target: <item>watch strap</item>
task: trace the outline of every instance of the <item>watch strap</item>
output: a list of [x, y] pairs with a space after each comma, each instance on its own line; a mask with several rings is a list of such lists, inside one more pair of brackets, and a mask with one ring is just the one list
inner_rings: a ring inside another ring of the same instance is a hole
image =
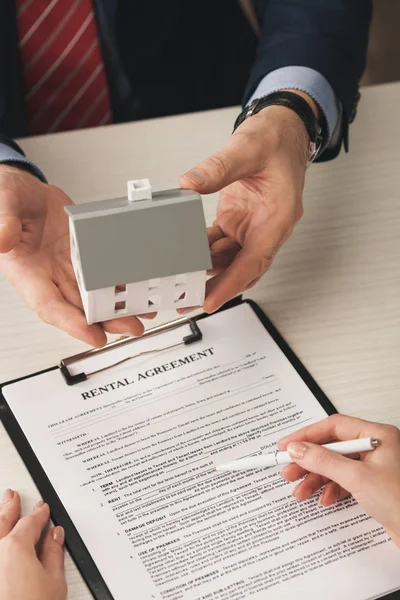
[[310, 139], [310, 143], [312, 147], [310, 161], [314, 160], [323, 146], [324, 134], [324, 128], [317, 118], [306, 100], [294, 92], [284, 91], [278, 91], [261, 98], [256, 99], [246, 106], [237, 119], [234, 126], [234, 131], [249, 117], [259, 112], [263, 109], [269, 106], [283, 106], [295, 112], [303, 122]]

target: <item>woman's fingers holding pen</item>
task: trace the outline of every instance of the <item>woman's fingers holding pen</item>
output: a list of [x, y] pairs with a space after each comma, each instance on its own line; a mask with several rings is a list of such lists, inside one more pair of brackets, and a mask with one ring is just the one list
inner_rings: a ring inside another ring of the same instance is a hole
[[297, 484], [292, 493], [292, 495], [301, 501], [307, 500], [322, 488], [326, 484], [330, 481], [326, 478], [321, 476], [315, 473], [309, 473], [304, 476], [301, 482]]
[[320, 496], [319, 501], [320, 505], [326, 507], [330, 506], [340, 499], [348, 497], [350, 494], [348, 491], [341, 487], [336, 483], [330, 480], [325, 486]]
[[389, 426], [369, 422], [361, 419], [336, 414], [294, 432], [280, 439], [277, 444], [280, 451], [286, 450], [289, 443], [298, 441], [309, 442], [316, 444], [325, 444], [334, 441], [342, 441], [360, 438], [375, 437], [379, 437], [381, 430]]
[[350, 490], [354, 495], [360, 487], [364, 469], [367, 467], [360, 462], [331, 451], [325, 448], [321, 445], [313, 444], [309, 442], [290, 442], [286, 448], [292, 459], [301, 467], [307, 471], [336, 482], [342, 487]]
[[[322, 499], [323, 504], [331, 504], [332, 500], [347, 495], [347, 489], [356, 494], [362, 474], [363, 465], [349, 457], [345, 457], [330, 451], [320, 445], [335, 440], [353, 439], [368, 436], [368, 422], [339, 415], [334, 415], [285, 437], [278, 442], [278, 448], [288, 451], [295, 464], [286, 466], [282, 473], [283, 477], [289, 481], [295, 481], [304, 476], [303, 481], [296, 487], [293, 493], [297, 498], [303, 500], [308, 498], [324, 486], [329, 486], [323, 494]], [[334, 482], [336, 486], [328, 485], [330, 481]]]
[[292, 495], [296, 498], [301, 501], [307, 500], [317, 492], [323, 488], [319, 501], [321, 505], [328, 506], [340, 499], [348, 496], [349, 492], [331, 480], [316, 473], [310, 473], [305, 469], [294, 463], [285, 466], [281, 473], [282, 477], [289, 482], [293, 482], [301, 480], [292, 491]]
[[[325, 444], [334, 441], [342, 441], [355, 439], [372, 437], [381, 440], [395, 440], [400, 439], [400, 434], [398, 428], [391, 425], [370, 422], [365, 420], [339, 414], [335, 414], [294, 432], [276, 442], [280, 451], [286, 450], [289, 443], [298, 441], [305, 442], [310, 442], [316, 444]], [[377, 455], [373, 452], [365, 453], [365, 457], [369, 460]]]
[[296, 498], [301, 501], [307, 500], [316, 493], [322, 489], [319, 499], [319, 503], [323, 506], [327, 507], [333, 504], [340, 499], [349, 496], [349, 492], [340, 486], [335, 482], [315, 473], [308, 473], [300, 483], [293, 490], [292, 495]]
[[308, 471], [295, 463], [291, 463], [283, 467], [280, 474], [286, 481], [290, 482], [294, 482], [299, 480], [303, 478], [307, 475]]
[[[285, 467], [282, 472], [283, 477], [290, 482], [303, 478], [293, 492], [296, 497], [304, 501], [324, 486], [320, 499], [322, 506], [329, 506], [338, 499], [351, 493], [364, 509], [384, 526], [396, 543], [400, 546], [400, 431], [394, 426], [368, 422], [339, 415], [335, 415], [294, 433], [278, 442], [279, 449], [288, 451], [294, 463]], [[342, 456], [329, 450], [320, 445], [335, 440], [346, 440], [372, 436], [381, 442], [375, 450], [351, 456]]]
[[[286, 481], [291, 482], [295, 482], [299, 480], [304, 478], [309, 472], [298, 464], [294, 462], [285, 466], [281, 471], [281, 475]], [[361, 455], [357, 453], [353, 454], [348, 454], [346, 458], [351, 458], [359, 461]], [[325, 481], [319, 486], [321, 487], [328, 481], [325, 477]]]

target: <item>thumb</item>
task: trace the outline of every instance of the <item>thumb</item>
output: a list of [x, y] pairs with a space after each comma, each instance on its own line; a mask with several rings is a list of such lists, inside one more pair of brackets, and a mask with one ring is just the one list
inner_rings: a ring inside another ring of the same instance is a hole
[[200, 163], [193, 169], [181, 176], [179, 182], [182, 188], [189, 189], [193, 189], [202, 193], [213, 193], [242, 178], [253, 175], [262, 169], [260, 158], [262, 150], [261, 141], [253, 133], [250, 137], [243, 128], [239, 133], [235, 132], [221, 150], [206, 159]]
[[63, 528], [58, 526], [49, 530], [44, 537], [40, 550], [39, 558], [44, 568], [52, 577], [59, 578], [64, 578], [64, 552], [63, 547], [65, 536]]
[[21, 222], [19, 218], [15, 216], [0, 214], [0, 253], [6, 253], [12, 250], [19, 243], [21, 236], [22, 230], [22, 226]]
[[356, 489], [361, 478], [364, 465], [359, 461], [346, 457], [315, 444], [300, 442], [291, 442], [287, 447], [288, 452], [293, 461], [311, 473], [315, 473], [323, 476], [337, 483], [343, 488], [347, 490], [351, 493]]

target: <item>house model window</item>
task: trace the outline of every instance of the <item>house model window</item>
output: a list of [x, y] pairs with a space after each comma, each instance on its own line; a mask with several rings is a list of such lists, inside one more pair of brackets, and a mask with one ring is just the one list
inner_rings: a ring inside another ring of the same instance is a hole
[[206, 270], [212, 268], [201, 196], [194, 191], [177, 189], [152, 193], [149, 180], [128, 181], [128, 197], [64, 207], [70, 221], [71, 258], [87, 320], [89, 324], [124, 316], [135, 315], [166, 309], [203, 305], [205, 293]]

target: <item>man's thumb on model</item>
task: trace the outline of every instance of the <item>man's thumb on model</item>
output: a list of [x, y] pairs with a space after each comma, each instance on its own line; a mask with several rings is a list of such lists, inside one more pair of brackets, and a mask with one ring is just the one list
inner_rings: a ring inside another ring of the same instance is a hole
[[186, 189], [193, 189], [201, 193], [213, 193], [219, 191], [228, 185], [238, 180], [252, 175], [256, 173], [261, 169], [260, 162], [260, 157], [262, 153], [262, 136], [258, 139], [248, 135], [245, 128], [241, 125], [241, 132], [239, 136], [237, 132], [231, 137], [221, 150], [210, 156], [188, 172], [181, 176], [180, 181], [180, 185]]
[[202, 193], [212, 193], [220, 190], [234, 180], [236, 175], [232, 176], [232, 170], [229, 159], [224, 153], [220, 152], [211, 156], [198, 165], [193, 169], [184, 174], [180, 179], [180, 185], [184, 188], [194, 189]]

